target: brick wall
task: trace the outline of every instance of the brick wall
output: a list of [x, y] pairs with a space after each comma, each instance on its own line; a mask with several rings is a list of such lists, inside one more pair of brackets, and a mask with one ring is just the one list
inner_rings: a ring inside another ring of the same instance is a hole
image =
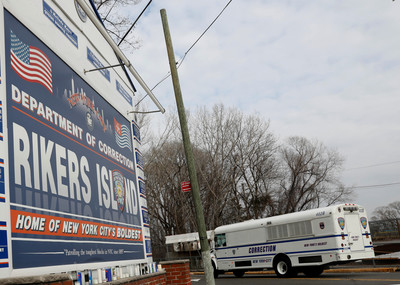
[[190, 285], [191, 283], [190, 272], [189, 264], [189, 260], [178, 260], [174, 261], [170, 261], [160, 262], [161, 265], [164, 270], [165, 268], [167, 280], [167, 285], [171, 284], [178, 285]]

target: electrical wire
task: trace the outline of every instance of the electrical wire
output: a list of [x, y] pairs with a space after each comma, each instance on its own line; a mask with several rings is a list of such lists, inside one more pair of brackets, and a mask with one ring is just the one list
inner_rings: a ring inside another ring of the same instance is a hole
[[[395, 185], [399, 185], [400, 183], [400, 182], [396, 182], [392, 183], [380, 184], [373, 185], [355, 186], [353, 187], [349, 186], [345, 188], [352, 189], [357, 189], [374, 188], [378, 188], [389, 187]], [[400, 163], [400, 161], [393, 161], [391, 162], [387, 162], [376, 164], [351, 168], [345, 169], [344, 171], [356, 170], [361, 169], [376, 167]]]
[[189, 48], [185, 53], [183, 57], [180, 61], [180, 62], [177, 66], [178, 69], [180, 65], [181, 65], [184, 60], [186, 56], [189, 52], [199, 41], [204, 35], [211, 27], [217, 20], [225, 10], [230, 4], [233, 0], [230, 0], [216, 17], [211, 23], [197, 39]]
[[370, 185], [359, 186], [349, 187], [345, 187], [348, 188], [356, 189], [369, 188], [386, 187], [387, 187], [395, 185], [400, 185], [400, 182], [395, 182], [393, 183], [382, 184]]
[[345, 171], [352, 170], [362, 169], [366, 168], [370, 168], [379, 166], [383, 166], [387, 165], [396, 164], [400, 163], [400, 161], [394, 161], [392, 162], [386, 162], [378, 164], [376, 164], [365, 166], [356, 167], [347, 169], [345, 169]]
[[139, 19], [143, 14], [147, 8], [148, 8], [152, 1], [153, 0], [150, 0], [148, 3], [136, 19], [132, 24], [130, 27], [121, 39], [119, 43], [117, 44], [118, 46], [123, 42], [126, 37], [130, 32], [135, 25]]
[[107, 14], [104, 18], [104, 19], [108, 19], [107, 18], [113, 9], [117, 2], [118, 1], [115, 1], [112, 6], [109, 10]]
[[[178, 70], [180, 67], [187, 55], [191, 50], [200, 40], [211, 27], [217, 20], [222, 14], [225, 10], [230, 4], [233, 0], [229, 0], [227, 4], [225, 6], [221, 11], [211, 23], [196, 40], [188, 49], [185, 53], [183, 57], [176, 63], [177, 67]], [[169, 72], [150, 90], [152, 91], [159, 85], [168, 78], [171, 74], [171, 72]], [[149, 95], [147, 94], [142, 98], [141, 98], [135, 106], [135, 107], [138, 106], [139, 103], [143, 101], [143, 99], [147, 97]]]

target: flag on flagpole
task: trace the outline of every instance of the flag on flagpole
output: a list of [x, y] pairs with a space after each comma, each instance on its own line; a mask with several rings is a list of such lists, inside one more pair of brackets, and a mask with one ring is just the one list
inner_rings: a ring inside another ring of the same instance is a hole
[[42, 85], [53, 95], [52, 82], [52, 66], [50, 61], [43, 51], [37, 48], [23, 43], [11, 30], [11, 45], [10, 49], [11, 55], [11, 65], [15, 72], [22, 78], [27, 81], [32, 82], [38, 83]]

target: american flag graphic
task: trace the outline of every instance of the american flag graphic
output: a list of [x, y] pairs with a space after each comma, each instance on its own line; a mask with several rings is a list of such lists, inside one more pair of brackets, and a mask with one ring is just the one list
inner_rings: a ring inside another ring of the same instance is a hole
[[15, 72], [22, 78], [27, 81], [32, 82], [38, 83], [44, 86], [53, 95], [52, 80], [52, 66], [50, 61], [46, 55], [39, 49], [35, 47], [28, 45], [24, 43], [11, 31], [11, 46], [10, 50], [11, 54], [11, 65]]
[[115, 136], [116, 142], [120, 148], [127, 148], [131, 150], [132, 152], [132, 142], [130, 138], [130, 131], [128, 127], [127, 126], [120, 123], [114, 118], [114, 122]]

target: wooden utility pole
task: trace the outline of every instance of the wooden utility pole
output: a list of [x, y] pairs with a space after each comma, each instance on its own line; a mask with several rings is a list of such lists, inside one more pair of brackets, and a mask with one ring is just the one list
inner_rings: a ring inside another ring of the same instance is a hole
[[176, 102], [179, 117], [183, 140], [190, 181], [191, 183], [193, 200], [195, 208], [196, 218], [200, 242], [202, 257], [205, 273], [206, 284], [211, 285], [215, 284], [208, 240], [207, 235], [204, 217], [196, 171], [194, 158], [192, 149], [190, 139], [184, 107], [177, 70], [176, 65], [172, 42], [167, 19], [166, 10], [162, 9], [160, 12], [161, 16], [168, 55]]

